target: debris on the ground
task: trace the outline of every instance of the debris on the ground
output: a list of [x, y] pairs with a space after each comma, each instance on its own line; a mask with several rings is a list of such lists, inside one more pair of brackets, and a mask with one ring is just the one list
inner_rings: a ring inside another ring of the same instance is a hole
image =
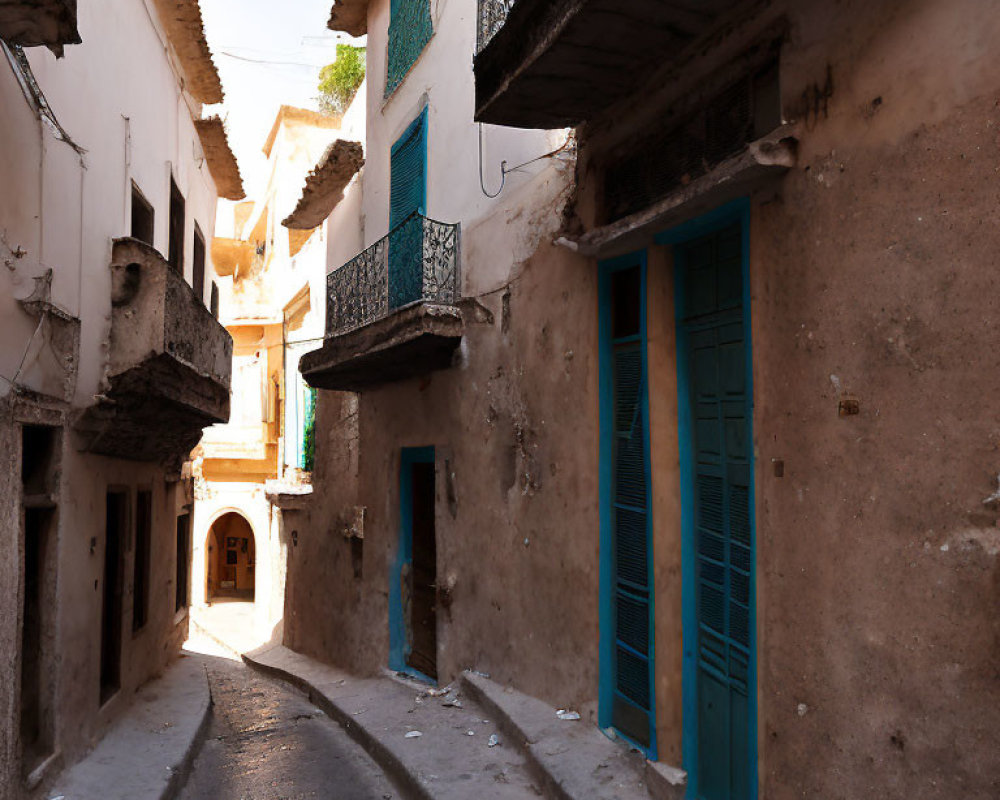
[[451, 685], [447, 685], [449, 686], [438, 688], [430, 688], [426, 690], [426, 695], [433, 697], [440, 697], [445, 696], [452, 692], [453, 690]]
[[501, 743], [497, 734], [492, 734], [489, 738], [487, 746], [491, 748], [498, 746]]
[[462, 702], [458, 698], [458, 693], [453, 692], [445, 696], [442, 702], [443, 707], [463, 708]]
[[472, 730], [468, 730], [466, 735], [469, 736], [474, 736], [475, 734], [476, 733]]
[[557, 716], [560, 720], [569, 721], [581, 720], [581, 716], [578, 712], [560, 709], [561, 710], [557, 710]]
[[422, 736], [422, 732], [415, 730], [407, 732], [404, 736], [404, 738], [418, 738]]

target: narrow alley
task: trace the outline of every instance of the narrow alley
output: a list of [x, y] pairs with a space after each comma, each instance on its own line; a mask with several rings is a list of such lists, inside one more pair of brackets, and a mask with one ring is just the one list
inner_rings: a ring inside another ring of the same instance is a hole
[[0, 800], [999, 800], [1000, 788], [1000, 0], [0, 0]]

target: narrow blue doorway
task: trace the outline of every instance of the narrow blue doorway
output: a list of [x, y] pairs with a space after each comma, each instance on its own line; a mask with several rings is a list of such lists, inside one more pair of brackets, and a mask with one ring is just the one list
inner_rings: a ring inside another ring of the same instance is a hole
[[612, 727], [654, 759], [656, 755], [654, 675], [653, 580], [646, 318], [646, 261], [643, 253], [602, 264], [600, 273], [601, 483], [600, 726]]
[[756, 796], [756, 719], [754, 566], [755, 552], [753, 494], [752, 389], [749, 332], [749, 305], [746, 284], [746, 221], [740, 214], [710, 233], [675, 244], [678, 363], [683, 504], [684, 670], [684, 756], [690, 778], [688, 796], [703, 800], [750, 800]]
[[435, 452], [433, 447], [402, 448], [400, 460], [400, 529], [397, 555], [390, 577], [389, 605], [390, 625], [390, 668], [433, 682], [437, 680], [437, 636], [436, 597], [437, 578], [435, 518]]

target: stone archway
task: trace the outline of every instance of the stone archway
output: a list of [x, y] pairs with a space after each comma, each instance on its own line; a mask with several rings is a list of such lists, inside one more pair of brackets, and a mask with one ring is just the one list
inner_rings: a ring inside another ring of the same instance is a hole
[[210, 604], [214, 599], [225, 598], [254, 602], [257, 588], [257, 550], [253, 528], [243, 515], [235, 511], [227, 511], [218, 516], [209, 528], [205, 544], [205, 571], [206, 599]]

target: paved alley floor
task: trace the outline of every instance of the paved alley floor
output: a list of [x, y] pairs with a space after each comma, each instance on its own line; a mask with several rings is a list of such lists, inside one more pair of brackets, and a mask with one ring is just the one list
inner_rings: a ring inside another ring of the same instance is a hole
[[384, 800], [400, 796], [373, 760], [348, 735], [297, 691], [249, 670], [241, 663], [216, 657], [207, 668], [214, 704], [214, 715], [208, 736], [180, 798], [190, 800], [297, 800], [301, 798], [322, 798], [326, 800]]

